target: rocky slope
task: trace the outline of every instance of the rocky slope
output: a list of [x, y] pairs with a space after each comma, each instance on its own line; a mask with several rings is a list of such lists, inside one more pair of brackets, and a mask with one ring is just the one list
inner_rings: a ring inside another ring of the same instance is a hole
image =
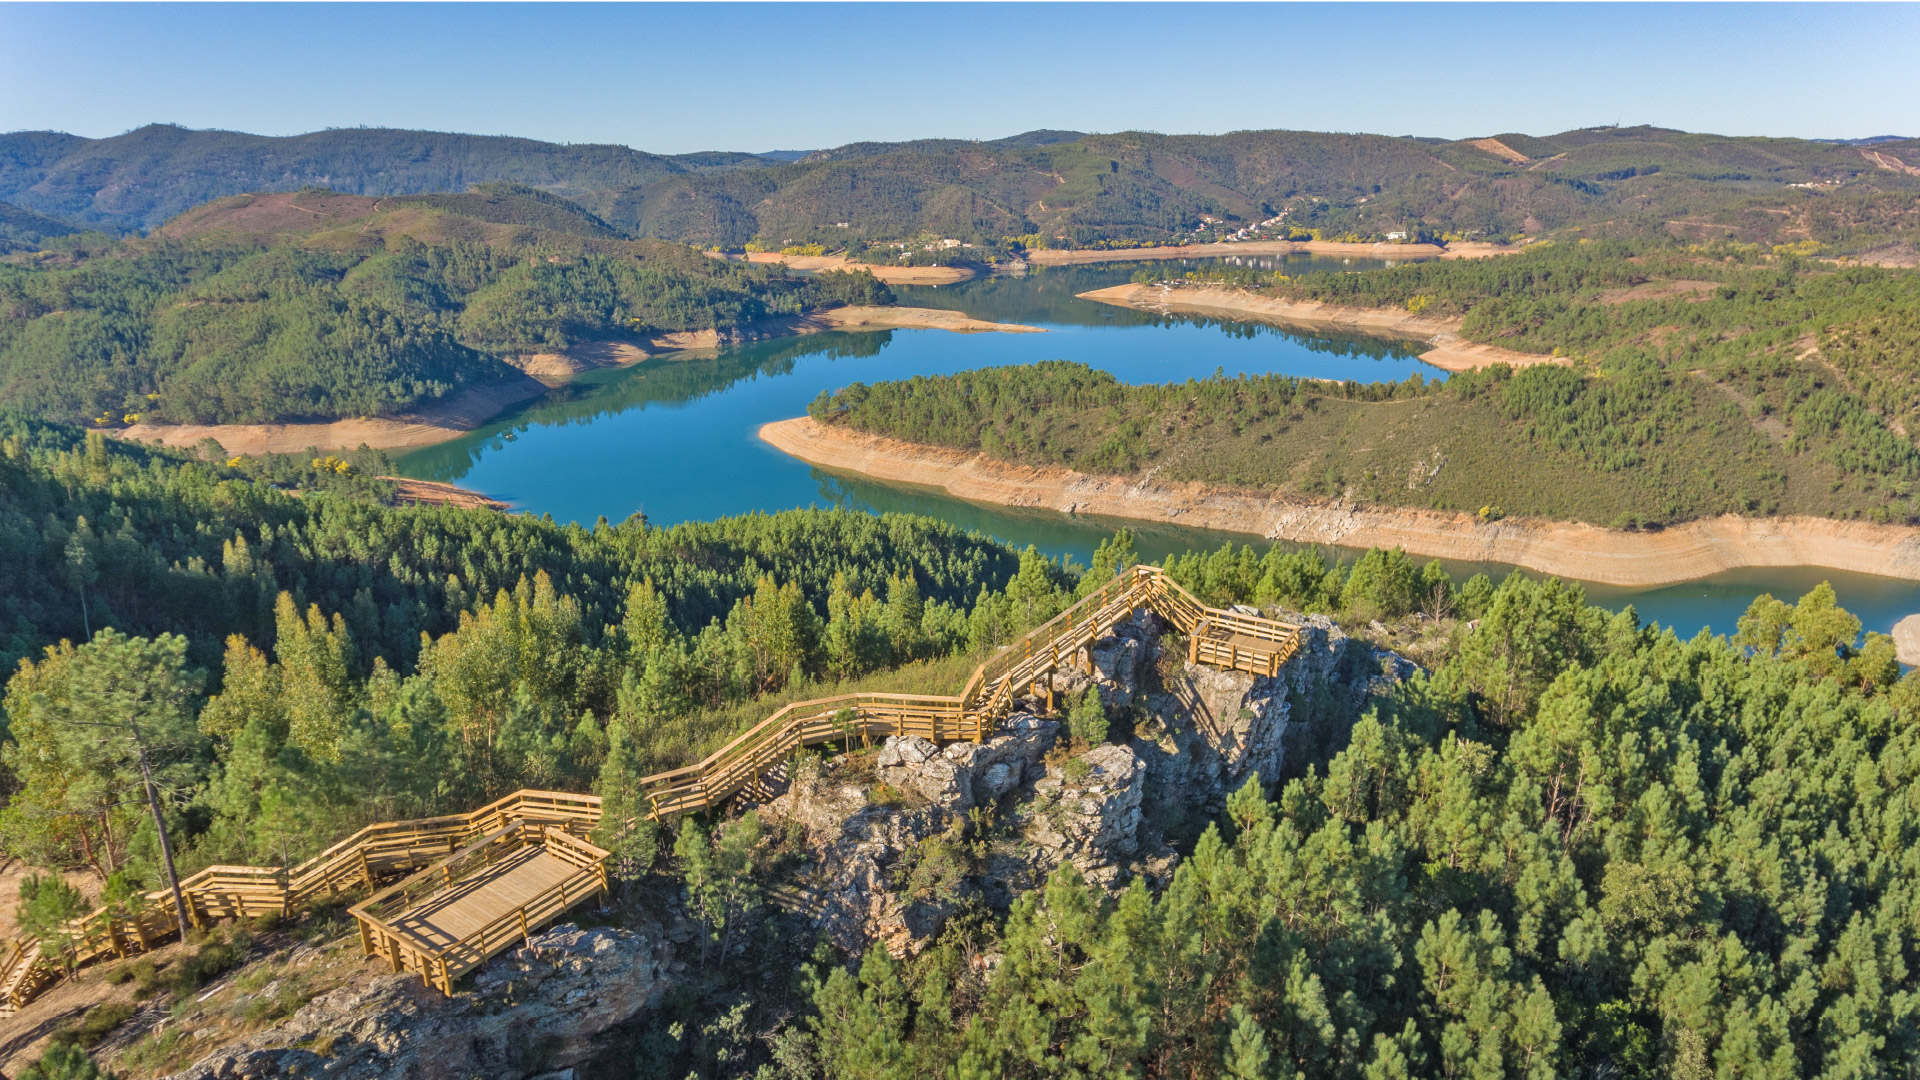
[[1415, 665], [1401, 657], [1354, 641], [1325, 617], [1290, 616], [1306, 628], [1301, 649], [1275, 678], [1259, 678], [1185, 663], [1178, 644], [1163, 648], [1158, 617], [1143, 613], [1088, 649], [1084, 669], [1053, 676], [1056, 702], [1097, 685], [1116, 729], [1111, 741], [1092, 748], [1068, 746], [1060, 723], [1040, 717], [1045, 702], [1029, 699], [1000, 736], [985, 744], [961, 742], [942, 748], [917, 737], [890, 737], [870, 762], [812, 763], [795, 776], [788, 791], [764, 807], [768, 817], [803, 827], [814, 856], [797, 883], [818, 926], [843, 948], [856, 951], [877, 940], [901, 955], [930, 944], [948, 916], [973, 902], [1002, 908], [1065, 862], [1112, 891], [1141, 875], [1156, 886], [1169, 876], [1182, 848], [1223, 811], [1227, 795], [1256, 775], [1270, 785], [1287, 773], [1290, 754], [1319, 755], [1338, 743], [1371, 696], [1414, 673]]
[[666, 951], [657, 930], [583, 929], [567, 923], [535, 936], [526, 946], [494, 959], [473, 976], [473, 991], [449, 999], [424, 987], [416, 974], [388, 974], [317, 997], [280, 1024], [223, 1047], [177, 1075], [180, 1080], [230, 1080], [279, 1077], [395, 1078], [399, 1080], [550, 1075], [587, 1060], [598, 1049], [600, 1038], [656, 1004], [671, 982]]

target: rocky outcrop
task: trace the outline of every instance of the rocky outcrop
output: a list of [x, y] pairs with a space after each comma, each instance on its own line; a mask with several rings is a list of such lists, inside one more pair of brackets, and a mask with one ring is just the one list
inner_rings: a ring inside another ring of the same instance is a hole
[[[1070, 756], [1056, 745], [1062, 725], [1025, 712], [1014, 716], [1000, 736], [984, 744], [962, 742], [943, 747], [918, 737], [890, 737], [873, 757], [871, 774], [855, 784], [815, 766], [802, 774], [764, 812], [804, 827], [811, 857], [798, 885], [808, 894], [817, 926], [850, 952], [883, 941], [897, 954], [916, 952], [932, 939], [955, 908], [976, 896], [999, 908], [1038, 885], [1063, 862], [1071, 862], [1087, 880], [1116, 890], [1138, 875], [1162, 883], [1178, 860], [1175, 851], [1223, 812], [1227, 796], [1256, 774], [1267, 784], [1278, 782], [1306, 733], [1337, 741], [1374, 694], [1415, 671], [1411, 663], [1348, 638], [1329, 618], [1282, 613], [1303, 628], [1300, 648], [1278, 675], [1267, 679], [1190, 664], [1162, 650], [1159, 617], [1143, 611], [1088, 648], [1076, 666], [1054, 674], [1048, 686], [1058, 707], [1094, 685], [1115, 721], [1116, 740]], [[918, 899], [904, 894], [901, 870], [941, 836], [956, 841], [970, 810], [997, 808], [1005, 825], [966, 841], [985, 851], [964, 883]]]
[[1123, 863], [1140, 851], [1141, 809], [1147, 766], [1130, 745], [1106, 744], [1049, 768], [1045, 777], [1034, 784], [1031, 798], [1016, 809], [1020, 835], [1028, 849], [1027, 863], [1042, 874], [1064, 862], [1071, 862], [1091, 881], [1111, 887], [1124, 879]]
[[568, 923], [537, 935], [522, 947], [495, 958], [473, 975], [473, 990], [448, 998], [423, 986], [417, 974], [388, 974], [314, 999], [281, 1024], [226, 1046], [177, 1075], [182, 1080], [231, 1080], [286, 1077], [394, 1078], [398, 1080], [435, 1080], [482, 1076], [518, 1080], [562, 1070], [589, 1059], [601, 1045], [601, 1037], [654, 1005], [669, 984], [666, 951], [656, 931], [577, 927]]
[[1029, 786], [1040, 774], [1040, 759], [1054, 742], [1059, 725], [1023, 714], [1008, 721], [1003, 734], [984, 744], [961, 742], [942, 748], [921, 737], [889, 737], [874, 760], [876, 787], [837, 781], [817, 768], [799, 770], [785, 793], [764, 808], [769, 818], [794, 822], [806, 830], [811, 859], [798, 884], [812, 902], [814, 923], [840, 946], [856, 953], [877, 940], [899, 954], [917, 952], [936, 935], [950, 913], [970, 895], [971, 885], [946, 895], [917, 899], [900, 894], [892, 871], [916, 847], [958, 826], [975, 806], [990, 805]]
[[1354, 641], [1326, 616], [1281, 612], [1276, 616], [1302, 626], [1299, 649], [1273, 678], [1183, 664], [1171, 675], [1164, 664], [1157, 666], [1158, 685], [1141, 693], [1143, 715], [1132, 744], [1147, 765], [1146, 802], [1156, 826], [1172, 840], [1190, 839], [1194, 831], [1223, 812], [1227, 795], [1257, 774], [1268, 786], [1280, 781], [1294, 750], [1319, 751], [1338, 743], [1371, 697], [1410, 677], [1418, 667], [1398, 655]]
[[898, 952], [937, 933], [947, 911], [906, 901], [891, 888], [889, 871], [908, 849], [945, 830], [949, 815], [942, 807], [922, 802], [909, 806], [875, 801], [866, 786], [838, 782], [817, 771], [802, 769], [790, 782], [788, 790], [765, 807], [763, 813], [771, 819], [789, 821], [805, 828], [810, 860], [798, 883], [812, 904], [815, 924], [844, 950], [860, 952], [872, 941], [884, 941]]
[[1023, 713], [1008, 720], [1003, 733], [986, 743], [957, 742], [942, 749], [929, 740], [912, 736], [887, 738], [875, 762], [880, 780], [915, 794], [950, 814], [963, 815], [976, 805], [990, 805], [1036, 778], [1036, 765], [1055, 740], [1060, 725]]

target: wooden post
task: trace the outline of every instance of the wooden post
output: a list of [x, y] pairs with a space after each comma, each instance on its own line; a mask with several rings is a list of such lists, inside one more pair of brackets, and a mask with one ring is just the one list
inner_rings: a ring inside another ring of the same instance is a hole
[[373, 955], [373, 946], [366, 920], [361, 917], [356, 917], [356, 922], [363, 951], [363, 957]]
[[359, 865], [364, 882], [370, 889], [374, 882], [365, 848], [361, 847], [357, 851]]
[[525, 904], [523, 904], [517, 911], [523, 941], [530, 941], [530, 934]]
[[443, 864], [443, 877], [447, 890], [452, 891], [454, 883], [450, 864]]

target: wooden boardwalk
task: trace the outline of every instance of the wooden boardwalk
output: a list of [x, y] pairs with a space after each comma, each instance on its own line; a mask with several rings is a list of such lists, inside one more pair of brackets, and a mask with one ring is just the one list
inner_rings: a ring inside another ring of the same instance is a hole
[[[526, 789], [467, 814], [371, 825], [292, 869], [214, 865], [180, 881], [192, 922], [289, 912], [300, 904], [408, 876], [353, 907], [364, 951], [451, 993], [453, 980], [607, 886], [604, 851], [583, 839], [602, 817], [599, 797]], [[1023, 697], [1046, 697], [1051, 674], [1071, 669], [1091, 670], [1091, 645], [1142, 610], [1153, 610], [1187, 638], [1190, 661], [1261, 676], [1275, 675], [1298, 648], [1299, 627], [1239, 611], [1208, 607], [1153, 566], [1129, 567], [1057, 616], [982, 662], [958, 696], [851, 694], [790, 704], [696, 764], [641, 779], [655, 820], [720, 808], [804, 746], [873, 741], [893, 735], [917, 735], [940, 743], [991, 738]], [[176, 933], [170, 894], [156, 890], [136, 916], [100, 909], [72, 923], [75, 964], [145, 951]], [[0, 942], [0, 1011], [16, 1011], [63, 971], [33, 938]]]

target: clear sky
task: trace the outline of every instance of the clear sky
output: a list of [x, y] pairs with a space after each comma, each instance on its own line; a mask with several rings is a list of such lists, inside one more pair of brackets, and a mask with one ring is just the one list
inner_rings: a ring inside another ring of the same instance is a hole
[[55, 129], [99, 138], [155, 121], [280, 135], [359, 124], [514, 135], [564, 142], [615, 142], [653, 151], [809, 149], [856, 141], [931, 137], [993, 138], [1035, 128], [1215, 133], [1252, 127], [1468, 137], [1510, 131], [1541, 134], [1604, 123], [1643, 123], [1728, 134], [1836, 137], [1920, 133], [1920, 4], [1726, 4], [970, 5], [812, 4], [592, 5], [0, 4], [0, 130]]

